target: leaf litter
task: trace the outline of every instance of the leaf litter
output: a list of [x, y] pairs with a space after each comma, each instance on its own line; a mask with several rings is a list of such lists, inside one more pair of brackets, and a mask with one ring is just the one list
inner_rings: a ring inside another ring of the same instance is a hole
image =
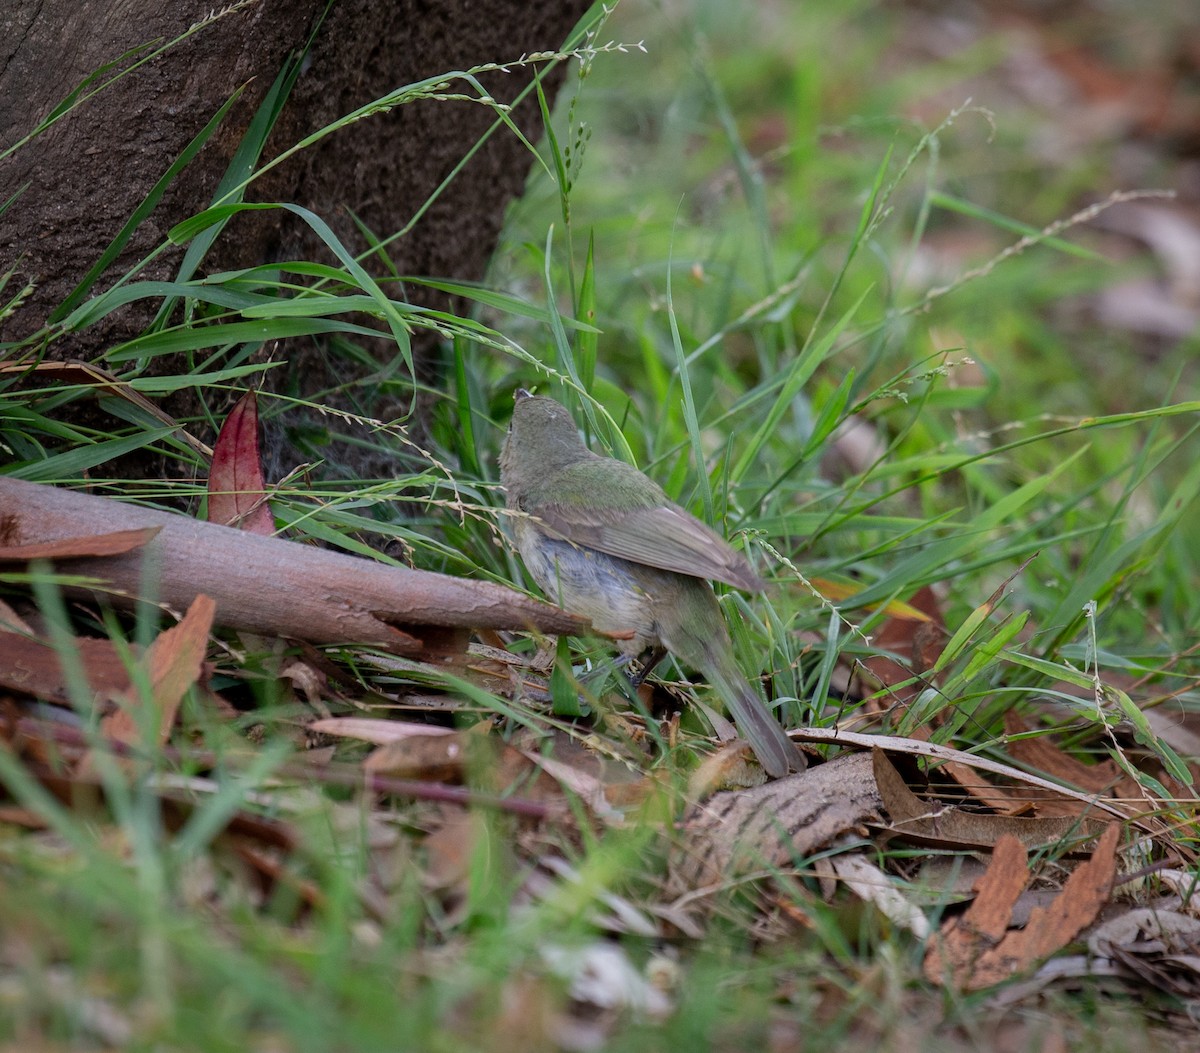
[[[480, 887], [505, 889], [513, 914], [578, 896], [598, 933], [635, 935], [668, 946], [702, 938], [717, 915], [736, 917], [764, 944], [811, 929], [813, 905], [861, 902], [922, 945], [926, 981], [958, 991], [996, 990], [998, 1000], [1025, 997], [1066, 978], [1109, 977], [1193, 1004], [1200, 996], [1200, 915], [1195, 901], [1194, 794], [1136, 736], [1124, 747], [1108, 723], [1095, 728], [1109, 755], [1086, 764], [1057, 744], [1055, 735], [1012, 710], [1004, 712], [1005, 737], [984, 755], [954, 749], [940, 714], [900, 735], [890, 732], [945, 683], [947, 633], [931, 589], [892, 609], [878, 637], [879, 651], [858, 669], [863, 702], [852, 725], [796, 729], [813, 762], [805, 772], [766, 782], [738, 743], [711, 750], [684, 786], [651, 756], [683, 734], [676, 718], [655, 726], [611, 696], [596, 727], [550, 717], [552, 663], [506, 650], [513, 634], [486, 628], [447, 678], [442, 654], [403, 658], [302, 644], [298, 653], [264, 664], [290, 715], [276, 723], [295, 750], [261, 770], [271, 776], [214, 818], [210, 854], [259, 903], [288, 898], [298, 924], [326, 899], [309, 866], [325, 849], [300, 820], [316, 794], [353, 793], [354, 804], [332, 804], [338, 824], [365, 826], [370, 864], [357, 894], [366, 915], [384, 924], [412, 877], [438, 908], [430, 923], [430, 954], [467, 918]], [[252, 766], [256, 733], [243, 688], [246, 656], [265, 641], [247, 633], [220, 642], [221, 605], [203, 593], [145, 648], [104, 637], [51, 632], [34, 609], [0, 608], [0, 743], [53, 798], [103, 824], [117, 780], [152, 779], [164, 827], [183, 837], [219, 796], [230, 765]], [[551, 1009], [534, 973], [511, 978], [511, 997], [537, 1003], [548, 1033], [602, 1027], [594, 1015], [628, 1011], [659, 1019], [675, 1006], [667, 958], [639, 969], [620, 946], [600, 940], [582, 945], [547, 943], [539, 951], [544, 969], [564, 982], [578, 1011]], [[154, 539], [154, 528], [7, 546], [0, 555], [10, 566], [40, 560], [70, 569], [92, 558], [134, 551]], [[590, 876], [578, 850], [608, 829], [641, 831], [655, 850], [637, 860], [641, 887]], [[218, 512], [247, 529], [264, 530], [265, 490], [253, 473], [232, 469], [240, 503]], [[36, 836], [56, 823], [18, 792], [0, 807], [0, 821]], [[238, 748], [219, 757], [202, 745], [206, 721], [246, 727]], [[1030, 712], [1053, 728], [1057, 714], [1048, 707]], [[254, 427], [243, 420], [242, 457]], [[751, 912], [729, 906], [747, 893]], [[994, 610], [995, 597], [979, 609], [981, 622]]]

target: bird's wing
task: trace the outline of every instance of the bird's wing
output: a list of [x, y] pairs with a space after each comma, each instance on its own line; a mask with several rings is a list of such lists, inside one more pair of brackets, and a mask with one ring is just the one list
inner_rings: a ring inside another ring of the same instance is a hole
[[625, 509], [594, 510], [558, 503], [551, 503], [526, 510], [538, 517], [551, 532], [573, 543], [648, 566], [701, 578], [718, 580], [747, 591], [762, 591], [763, 584], [746, 559], [710, 528], [678, 506], [671, 504]]

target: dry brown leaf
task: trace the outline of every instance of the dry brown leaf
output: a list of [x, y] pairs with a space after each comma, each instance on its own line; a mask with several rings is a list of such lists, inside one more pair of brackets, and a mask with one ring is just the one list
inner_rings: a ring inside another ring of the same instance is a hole
[[2, 805], [0, 809], [0, 824], [12, 825], [17, 826], [30, 830], [43, 830], [49, 827], [50, 821], [45, 815], [32, 809], [14, 805]]
[[[670, 779], [666, 772], [645, 773], [636, 763], [628, 763], [604, 750], [589, 748], [586, 741], [555, 728], [547, 734], [525, 731], [514, 736], [512, 743], [531, 763], [542, 768], [564, 788], [592, 805], [594, 813], [604, 818], [618, 818], [617, 810], [644, 806], [650, 798], [666, 788]], [[671, 806], [661, 799], [664, 810], [671, 811]]]
[[115, 697], [128, 691], [131, 683], [129, 671], [122, 655], [111, 640], [100, 638], [76, 637], [72, 645], [91, 693], [91, 699], [71, 699], [59, 654], [50, 643], [19, 633], [0, 632], [0, 685], [8, 690], [65, 706], [87, 702], [94, 706], [104, 706]]
[[1096, 820], [1076, 818], [1036, 818], [968, 812], [951, 806], [924, 801], [911, 790], [883, 750], [874, 750], [873, 768], [882, 802], [891, 820], [891, 829], [904, 839], [962, 849], [991, 849], [1004, 837], [1013, 837], [1027, 847], [1056, 843], [1071, 837], [1091, 837], [1098, 832], [1099, 825]]
[[670, 860], [670, 886], [675, 894], [715, 885], [758, 868], [792, 867], [796, 860], [816, 852], [847, 832], [865, 832], [865, 823], [879, 820], [881, 803], [868, 754], [852, 754], [749, 790], [723, 792], [690, 808], [684, 817], [681, 839]]
[[505, 743], [499, 751], [495, 763], [483, 772], [483, 782], [494, 793], [505, 795], [517, 795], [526, 800], [565, 805], [565, 794], [558, 782], [543, 765], [534, 763], [520, 750]]
[[[863, 666], [882, 686], [889, 689], [886, 698], [901, 705], [909, 704], [926, 686], [920, 681], [906, 683], [932, 669], [947, 638], [944, 620], [936, 596], [931, 587], [923, 586], [907, 601], [915, 608], [928, 616], [928, 622], [893, 616], [887, 618], [874, 638], [875, 646], [889, 654], [878, 654], [864, 660]], [[886, 699], [876, 699], [872, 704], [876, 711], [885, 705]]]
[[463, 782], [469, 760], [479, 757], [479, 736], [469, 732], [453, 732], [446, 734], [437, 729], [432, 733], [427, 730], [422, 734], [414, 734], [391, 739], [367, 756], [363, 762], [363, 770], [369, 773], [407, 779], [422, 779], [443, 782]]
[[1116, 850], [1120, 833], [1120, 826], [1113, 822], [1105, 829], [1091, 857], [1072, 872], [1060, 894], [1047, 907], [1034, 909], [1026, 926], [1006, 939], [1019, 954], [1023, 968], [1035, 963], [1074, 940], [1086, 927], [1094, 922], [1101, 908], [1108, 902], [1116, 876], [1117, 859]]
[[[147, 650], [144, 660], [151, 688], [149, 700], [157, 710], [156, 742], [161, 746], [166, 743], [184, 695], [200, 678], [217, 605], [211, 598], [201, 595], [194, 602], [177, 625], [160, 633]], [[122, 707], [103, 719], [100, 729], [107, 738], [130, 745], [142, 742], [142, 733], [134, 712], [144, 701], [137, 689], [132, 687], [124, 698]]]
[[[286, 857], [296, 852], [301, 844], [299, 832], [287, 822], [238, 809], [226, 819], [218, 840], [221, 846], [230, 848], [252, 865], [265, 893], [277, 881], [296, 887], [305, 903], [320, 903], [320, 893], [310, 884], [291, 875], [285, 867]], [[65, 774], [61, 759], [67, 752], [57, 743], [53, 743], [56, 760], [51, 765], [29, 760], [30, 750], [25, 757], [29, 773], [65, 807], [80, 811], [97, 806], [105, 800], [107, 789], [103, 781], [92, 772], [79, 772], [80, 764], [69, 774]], [[177, 789], [160, 788], [155, 791], [164, 828], [173, 832], [182, 829], [193, 817], [198, 806], [192, 791], [182, 792]], [[17, 811], [8, 811], [4, 818], [19, 823], [22, 818]]]
[[435, 783], [470, 783], [492, 793], [521, 798], [525, 802], [564, 804], [564, 795], [557, 782], [540, 766], [532, 762], [519, 750], [488, 735], [489, 724], [480, 724], [468, 731], [457, 731], [450, 734], [416, 735], [387, 743], [371, 753], [361, 765], [368, 775]]
[[976, 799], [999, 814], [1014, 816], [1026, 814], [1034, 808], [1030, 793], [1023, 788], [1017, 788], [1015, 793], [1011, 788], [995, 785], [989, 782], [972, 766], [956, 761], [952, 761], [940, 766], [939, 771], [953, 779], [956, 784]]
[[1011, 968], [997, 975], [991, 961], [984, 963], [985, 957], [994, 954], [1008, 928], [1013, 906], [1029, 880], [1026, 849], [1015, 837], [1005, 837], [995, 847], [991, 864], [978, 885], [975, 899], [961, 917], [948, 919], [928, 947], [924, 962], [924, 973], [931, 982], [967, 990], [989, 985], [1003, 979], [1012, 972]]
[[1114, 823], [1106, 827], [1091, 858], [1076, 868], [1060, 892], [1047, 907], [1034, 907], [1025, 928], [1009, 930], [1014, 908], [1029, 879], [1026, 850], [1015, 837], [1004, 837], [996, 844], [992, 863], [981, 881], [974, 901], [962, 916], [948, 920], [927, 949], [923, 972], [930, 981], [964, 990], [974, 990], [993, 985], [1029, 969], [1076, 938], [1096, 918], [1102, 906], [1108, 901], [1116, 874], [1116, 849], [1121, 827]]
[[834, 856], [828, 860], [829, 867], [837, 877], [841, 881], [863, 900], [874, 905], [886, 918], [914, 933], [920, 940], [929, 937], [929, 922], [922, 910], [904, 894], [893, 880], [862, 853], [846, 853]]
[[80, 537], [62, 538], [51, 542], [20, 545], [11, 545], [0, 547], [0, 562], [25, 562], [37, 559], [57, 560], [120, 555], [142, 547], [160, 532], [157, 526]]
[[[1187, 692], [1190, 686], [1186, 679], [1171, 691], [1147, 690], [1147, 685], [1153, 678], [1148, 675], [1137, 677], [1114, 670], [1107, 670], [1105, 676], [1105, 684], [1123, 691], [1135, 700], [1156, 737], [1172, 747], [1182, 758], [1193, 760], [1200, 759], [1200, 718], [1178, 697]], [[1094, 704], [1094, 691], [1066, 681], [1059, 681], [1050, 686], [1055, 695], [1066, 695]], [[1065, 703], [1045, 701], [1042, 707], [1062, 719], [1070, 719], [1074, 710]], [[1198, 781], [1200, 781], [1200, 769], [1194, 769]]]
[[[887, 690], [883, 698], [869, 700], [869, 706], [878, 711], [888, 707], [889, 702], [900, 707], [906, 706], [931, 684], [939, 683], [944, 676], [932, 674], [949, 634], [935, 593], [931, 586], [923, 586], [910, 598], [909, 605], [927, 617], [921, 620], [892, 616], [885, 621], [875, 639], [876, 646], [889, 653], [875, 655], [863, 661], [863, 666], [872, 677]], [[1023, 563], [980, 607], [989, 612], [999, 603], [1009, 582], [1025, 567]], [[928, 732], [920, 728], [915, 734], [921, 738]]]
[[[521, 750], [520, 752], [531, 764], [540, 769], [584, 803], [593, 814], [607, 821], [618, 823], [624, 819], [623, 813], [613, 806], [609, 799], [606, 786], [600, 777], [561, 760], [528, 750]], [[633, 800], [640, 800], [648, 794], [652, 785], [649, 780], [643, 779], [641, 783], [641, 795]], [[622, 790], [629, 794], [629, 784], [623, 782]]]
[[746, 788], [763, 785], [767, 781], [767, 777], [761, 766], [753, 760], [753, 754], [748, 744], [743, 740], [736, 740], [723, 746], [715, 752], [704, 757], [689, 779], [687, 792], [690, 799], [704, 799], [720, 788], [724, 790]]
[[1114, 960], [1145, 983], [1180, 998], [1192, 1000], [1200, 996], [1200, 920], [1174, 911], [1145, 908], [1134, 908], [1097, 926], [1088, 936], [1088, 947], [1093, 955]]
[[283, 662], [278, 671], [279, 679], [289, 681], [295, 690], [300, 693], [312, 708], [328, 716], [328, 709], [324, 701], [330, 693], [328, 675], [318, 666], [304, 658], [290, 657]]
[[[1101, 793], [1129, 803], [1120, 805], [1127, 814], [1134, 814], [1142, 809], [1137, 803], [1145, 798], [1143, 791], [1111, 758], [1106, 758], [1093, 765], [1085, 764], [1056, 745], [1048, 735], [1027, 737], [1029, 728], [1018, 714], [1011, 712], [1005, 714], [1005, 730], [1013, 739], [1007, 748], [1013, 757], [1028, 766], [1092, 793]], [[1044, 816], [1062, 815], [1069, 816], [1081, 814], [1077, 804], [1063, 793], [1031, 796], [1031, 802], [1037, 813]]]
[[446, 736], [456, 734], [453, 729], [422, 723], [374, 718], [342, 717], [319, 719], [307, 725], [309, 731], [321, 734], [350, 738], [379, 745], [384, 745], [416, 736]]
[[465, 896], [472, 862], [489, 837], [485, 816], [476, 809], [445, 808], [441, 825], [424, 839], [425, 865], [422, 882], [426, 888], [442, 892], [452, 892]]
[[[1069, 787], [1059, 786], [1044, 778], [980, 755], [974, 755], [940, 744], [904, 736], [860, 733], [835, 726], [830, 728], [808, 727], [790, 729], [790, 734], [796, 740], [845, 746], [850, 745], [865, 749], [882, 749], [895, 753], [929, 758], [939, 762], [958, 761], [1017, 782], [1069, 797], [1085, 805], [1086, 809], [1106, 812], [1123, 821], [1130, 819], [1128, 810], [1100, 795], [1088, 795]], [[1161, 832], [1161, 824], [1156, 825], [1144, 817], [1134, 817], [1135, 824], [1156, 836]]]
[[1090, 792], [1112, 794], [1121, 774], [1112, 761], [1107, 759], [1095, 765], [1086, 764], [1062, 750], [1047, 735], [1029, 736], [1030, 728], [1017, 713], [1010, 711], [1005, 714], [1005, 731], [1012, 738], [1006, 750], [1016, 759], [1039, 771]]

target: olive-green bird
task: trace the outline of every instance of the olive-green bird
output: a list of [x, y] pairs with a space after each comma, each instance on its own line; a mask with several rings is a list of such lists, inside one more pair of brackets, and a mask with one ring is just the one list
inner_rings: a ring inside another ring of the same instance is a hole
[[528, 515], [513, 517], [516, 542], [530, 574], [549, 597], [568, 610], [587, 617], [600, 631], [632, 634], [620, 647], [628, 655], [664, 649], [703, 674], [715, 687], [765, 770], [775, 778], [804, 768], [805, 760], [738, 669], [729, 635], [708, 578], [749, 591], [761, 591], [763, 584], [744, 557], [713, 531], [669, 499], [657, 484], [629, 464], [592, 453], [584, 444], [567, 409], [555, 401], [519, 390], [499, 465], [509, 508]]

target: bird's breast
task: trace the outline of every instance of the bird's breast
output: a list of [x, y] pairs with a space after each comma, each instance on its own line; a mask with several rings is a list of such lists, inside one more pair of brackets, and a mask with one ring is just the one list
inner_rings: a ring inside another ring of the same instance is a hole
[[548, 536], [529, 520], [518, 520], [514, 531], [520, 552], [528, 570], [549, 599], [569, 611], [588, 617], [597, 630], [614, 634], [633, 633], [633, 638], [621, 642], [621, 650], [635, 654], [659, 645], [653, 598], [641, 580], [646, 570], [619, 558]]

